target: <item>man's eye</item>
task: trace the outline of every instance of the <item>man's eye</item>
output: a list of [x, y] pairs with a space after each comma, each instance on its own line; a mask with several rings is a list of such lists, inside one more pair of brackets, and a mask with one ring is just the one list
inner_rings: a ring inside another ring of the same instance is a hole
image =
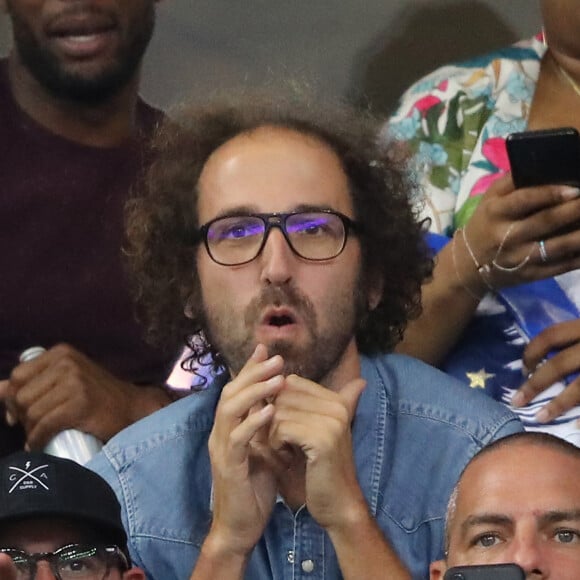
[[473, 545], [486, 548], [491, 547], [499, 543], [500, 539], [498, 535], [493, 533], [485, 533], [487, 534], [482, 534], [476, 537], [473, 542]]
[[240, 238], [244, 237], [250, 233], [246, 227], [239, 225], [230, 228], [222, 233], [222, 238]]
[[221, 229], [217, 230], [215, 237], [218, 240], [232, 240], [248, 238], [252, 236], [261, 235], [263, 230], [262, 224], [252, 223], [238, 222], [227, 225], [224, 225]]
[[555, 538], [557, 542], [565, 544], [578, 543], [580, 540], [580, 533], [575, 530], [569, 530], [557, 530], [555, 533]]

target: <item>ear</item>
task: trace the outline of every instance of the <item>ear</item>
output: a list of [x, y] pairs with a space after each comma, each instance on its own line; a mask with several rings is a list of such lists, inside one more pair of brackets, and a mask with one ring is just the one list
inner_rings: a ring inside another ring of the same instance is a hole
[[121, 580], [146, 580], [146, 577], [144, 571], [137, 567], [133, 567], [124, 573]]
[[377, 275], [373, 275], [371, 279], [369, 287], [367, 299], [369, 311], [373, 311], [378, 305], [382, 297], [384, 289], [384, 282]]
[[430, 563], [430, 580], [442, 580], [443, 576], [447, 569], [447, 566], [445, 560], [438, 560]]

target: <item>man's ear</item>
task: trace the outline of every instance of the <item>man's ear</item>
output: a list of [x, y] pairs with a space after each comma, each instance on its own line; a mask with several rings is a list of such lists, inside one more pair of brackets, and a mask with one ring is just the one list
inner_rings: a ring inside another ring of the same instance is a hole
[[430, 580], [441, 580], [447, 569], [447, 566], [445, 560], [438, 560], [430, 563]]
[[133, 567], [124, 573], [121, 580], [146, 580], [145, 574], [143, 570], [137, 567]]
[[377, 307], [381, 300], [383, 294], [384, 288], [384, 283], [382, 279], [377, 275], [372, 276], [369, 286], [368, 295], [367, 299], [369, 311], [373, 311]]

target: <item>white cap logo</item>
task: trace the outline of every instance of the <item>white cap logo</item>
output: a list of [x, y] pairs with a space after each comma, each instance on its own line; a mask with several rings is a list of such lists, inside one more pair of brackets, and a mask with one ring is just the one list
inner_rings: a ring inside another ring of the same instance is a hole
[[11, 486], [8, 492], [10, 494], [17, 490], [18, 491], [35, 490], [41, 488], [43, 488], [48, 491], [48, 476], [46, 471], [41, 471], [49, 467], [47, 463], [31, 469], [30, 466], [31, 462], [27, 461], [24, 469], [14, 466], [9, 466], [9, 479]]

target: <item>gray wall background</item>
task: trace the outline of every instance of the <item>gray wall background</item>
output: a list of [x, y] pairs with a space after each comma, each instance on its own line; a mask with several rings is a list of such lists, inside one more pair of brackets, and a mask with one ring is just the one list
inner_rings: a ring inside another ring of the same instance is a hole
[[[368, 103], [378, 112], [389, 112], [400, 94], [411, 82], [440, 64], [481, 53], [531, 35], [540, 29], [541, 24], [537, 0], [165, 0], [159, 4], [156, 33], [147, 55], [143, 72], [143, 93], [150, 102], [165, 108], [189, 98], [204, 98], [212, 92], [242, 85], [273, 83], [290, 78], [310, 84], [322, 94], [339, 95], [358, 103]], [[0, 54], [6, 54], [10, 45], [10, 31], [6, 16], [0, 16]]]

